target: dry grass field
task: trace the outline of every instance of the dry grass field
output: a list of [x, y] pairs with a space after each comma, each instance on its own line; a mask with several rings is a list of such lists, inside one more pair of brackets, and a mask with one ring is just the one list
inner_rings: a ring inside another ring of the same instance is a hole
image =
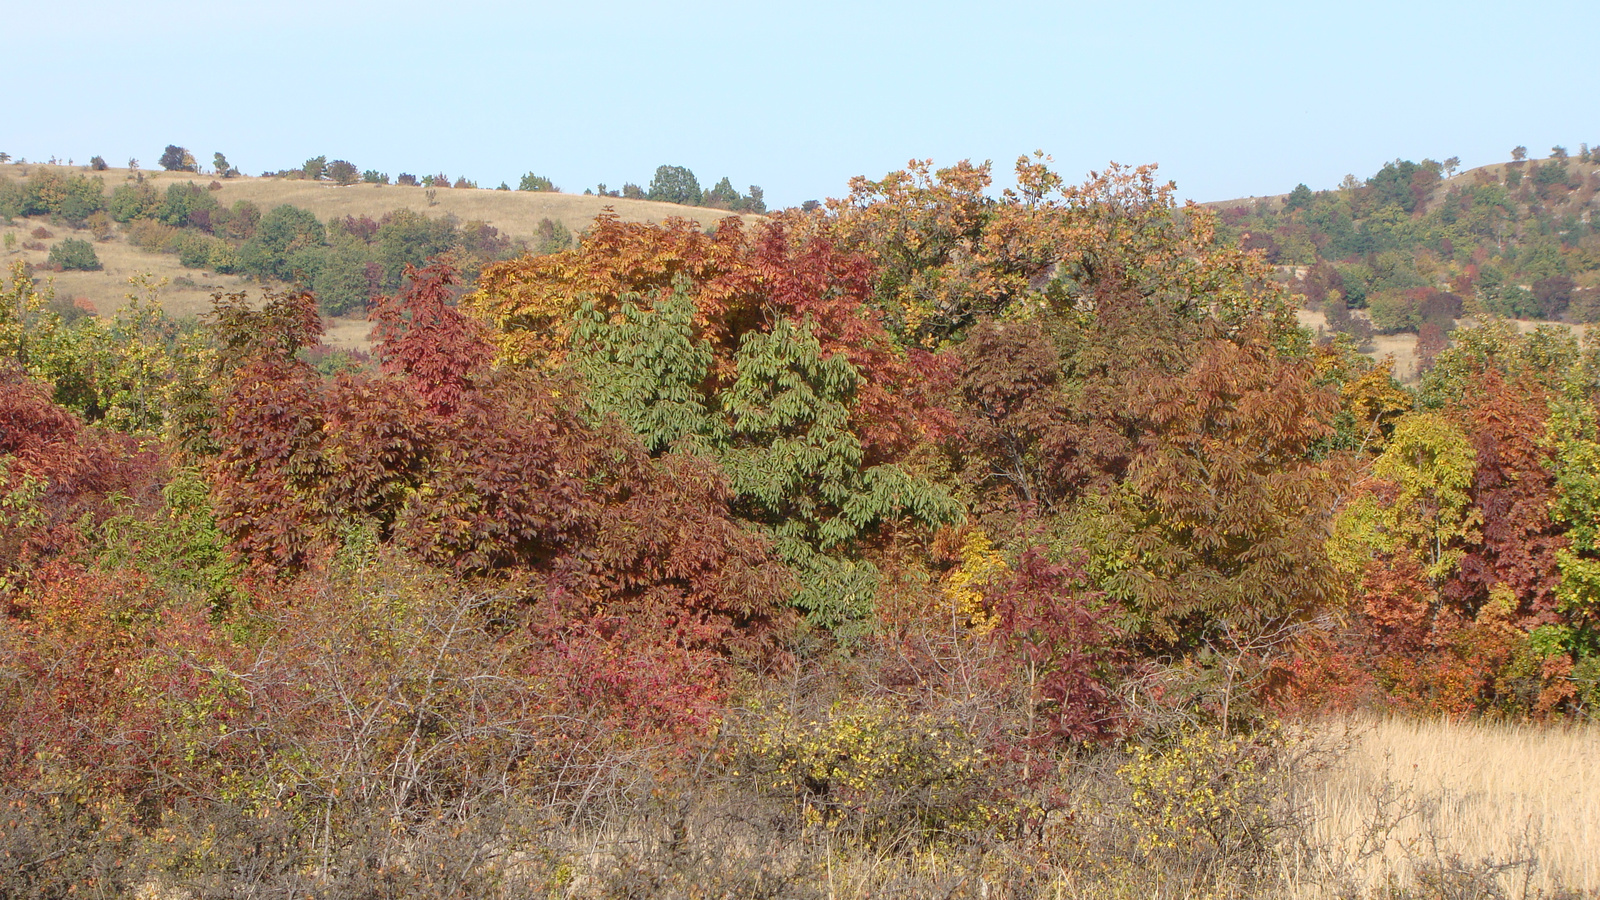
[[1403, 886], [1429, 896], [1600, 896], [1600, 728], [1401, 720], [1360, 720], [1326, 724], [1321, 738], [1339, 749], [1327, 766], [1307, 775], [1300, 785], [1310, 817], [1307, 852], [1287, 878], [1301, 896], [1328, 896], [1331, 887], [1360, 896], [1383, 896], [1390, 886]]
[[[56, 297], [83, 297], [102, 315], [111, 313], [123, 303], [130, 292], [145, 293], [130, 282], [134, 278], [147, 277], [150, 284], [159, 286], [158, 297], [164, 309], [176, 316], [196, 315], [209, 309], [213, 292], [243, 290], [255, 283], [248, 278], [189, 269], [180, 264], [176, 255], [148, 251], [129, 244], [120, 231], [109, 241], [94, 243], [95, 252], [103, 267], [99, 272], [70, 271], [53, 273], [42, 269], [51, 246], [66, 238], [92, 239], [88, 231], [76, 231], [66, 226], [44, 225], [55, 236], [40, 241], [29, 234], [43, 223], [40, 219], [19, 219], [11, 223], [0, 222], [0, 241], [7, 234], [15, 235], [16, 249], [9, 252], [0, 249], [0, 266], [8, 273], [13, 260], [24, 260], [36, 266], [36, 278], [52, 288]], [[43, 250], [23, 250], [23, 242], [36, 242], [45, 245]]]

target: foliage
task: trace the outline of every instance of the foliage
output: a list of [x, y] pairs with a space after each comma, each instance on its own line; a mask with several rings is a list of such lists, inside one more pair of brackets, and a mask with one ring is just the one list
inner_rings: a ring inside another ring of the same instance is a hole
[[326, 177], [337, 185], [349, 185], [357, 183], [361, 179], [360, 172], [355, 165], [345, 160], [335, 160], [328, 164], [326, 171]]
[[840, 705], [815, 718], [801, 718], [780, 706], [756, 706], [734, 765], [737, 777], [753, 782], [756, 792], [784, 801], [787, 817], [806, 827], [820, 827], [844, 839], [891, 851], [903, 851], [927, 844], [979, 836], [1007, 826], [1007, 810], [991, 800], [983, 751], [959, 723], [924, 715], [909, 715], [866, 703]]
[[523, 175], [519, 183], [518, 190], [523, 191], [548, 192], [560, 192], [550, 179], [530, 172]]
[[702, 201], [702, 190], [692, 171], [685, 167], [662, 165], [656, 171], [646, 194], [648, 200], [673, 203], [689, 206], [700, 206]]
[[1268, 854], [1277, 821], [1275, 763], [1283, 737], [1270, 731], [1259, 735], [1231, 735], [1213, 728], [1192, 728], [1181, 731], [1166, 745], [1134, 747], [1131, 759], [1118, 770], [1132, 790], [1131, 804], [1119, 812], [1137, 836], [1140, 853], [1158, 857], [1183, 852], [1205, 860], [1213, 876], [1226, 875], [1233, 865], [1250, 865]]
[[198, 168], [194, 156], [185, 148], [176, 145], [168, 144], [164, 150], [159, 160], [160, 165], [167, 171], [196, 172]]
[[1335, 402], [1332, 393], [1314, 384], [1310, 365], [1278, 359], [1258, 340], [1238, 343], [1212, 337], [1188, 371], [1176, 377], [1150, 377], [1137, 389], [1136, 413], [1148, 424], [1121, 489], [1115, 494], [1112, 552], [1123, 557], [1107, 587], [1139, 616], [1142, 628], [1163, 642], [1190, 640], [1221, 622], [1247, 631], [1306, 615], [1335, 598], [1334, 573], [1322, 547], [1331, 523], [1332, 473], [1327, 464], [1309, 458], [1314, 445], [1328, 436]]
[[52, 246], [47, 261], [50, 266], [58, 270], [99, 271], [102, 267], [92, 244], [84, 240], [73, 238], [66, 238]]

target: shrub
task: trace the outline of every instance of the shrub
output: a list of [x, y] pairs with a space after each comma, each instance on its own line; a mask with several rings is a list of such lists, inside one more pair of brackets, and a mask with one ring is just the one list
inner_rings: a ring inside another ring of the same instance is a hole
[[1131, 758], [1116, 771], [1131, 791], [1130, 801], [1117, 812], [1136, 841], [1137, 851], [1147, 862], [1170, 862], [1180, 859], [1214, 879], [1231, 882], [1240, 875], [1268, 876], [1283, 816], [1280, 762], [1284, 745], [1281, 729], [1274, 727], [1255, 735], [1232, 735], [1213, 727], [1185, 727], [1168, 744], [1133, 748]]
[[91, 243], [77, 238], [67, 238], [52, 247], [47, 262], [53, 267], [63, 270], [74, 270], [89, 271], [100, 270], [102, 266]]
[[748, 733], [738, 735], [732, 771], [759, 795], [783, 802], [795, 830], [821, 826], [842, 837], [883, 849], [904, 850], [958, 837], [986, 835], [1004, 826], [1017, 809], [996, 801], [997, 792], [988, 779], [990, 769], [978, 741], [957, 721], [897, 711], [876, 702], [841, 701], [823, 715], [797, 716], [788, 709], [755, 705]]
[[102, 210], [94, 213], [85, 220], [85, 226], [92, 234], [97, 241], [109, 241], [113, 234], [112, 222], [108, 214]]
[[53, 233], [43, 226], [40, 226], [33, 229], [30, 233], [32, 237], [42, 240], [47, 240], [54, 237]]
[[177, 228], [149, 219], [140, 219], [130, 224], [126, 231], [130, 243], [143, 249], [165, 251], [180, 232]]
[[138, 219], [152, 218], [158, 214], [163, 204], [163, 198], [160, 192], [152, 185], [146, 183], [123, 184], [114, 189], [107, 206], [110, 216], [117, 222], [125, 223]]
[[375, 170], [367, 170], [362, 173], [361, 179], [364, 183], [379, 184], [389, 184], [389, 176], [385, 173], [381, 173]]
[[189, 232], [185, 232], [176, 237], [173, 243], [181, 264], [189, 268], [208, 269], [224, 273], [232, 271], [236, 264], [236, 255], [231, 245], [216, 237]]
[[102, 156], [96, 155], [91, 158], [90, 164], [90, 168], [95, 171], [106, 171], [109, 167], [105, 160]]

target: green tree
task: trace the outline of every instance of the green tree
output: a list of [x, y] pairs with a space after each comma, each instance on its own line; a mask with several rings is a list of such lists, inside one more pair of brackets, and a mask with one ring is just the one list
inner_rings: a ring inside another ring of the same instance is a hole
[[712, 208], [728, 210], [735, 210], [740, 204], [742, 198], [738, 191], [732, 187], [729, 177], [724, 177], [711, 189], [704, 192], [701, 201], [702, 205]]
[[451, 221], [444, 219], [434, 219], [407, 209], [401, 209], [385, 215], [374, 238], [376, 261], [383, 267], [383, 286], [386, 291], [398, 289], [406, 266], [422, 266], [431, 258], [457, 246], [458, 237]]
[[337, 185], [345, 186], [357, 183], [360, 179], [360, 174], [355, 165], [345, 160], [336, 160], [328, 164], [326, 171], [326, 177]]
[[850, 429], [850, 401], [862, 384], [860, 375], [843, 352], [826, 355], [809, 325], [780, 320], [771, 332], [747, 332], [735, 357], [737, 377], [720, 399], [723, 411], [732, 419], [728, 446], [721, 456], [739, 515], [764, 527], [780, 557], [796, 571], [801, 585], [793, 601], [812, 624], [849, 634], [873, 609], [879, 575], [876, 567], [858, 556], [859, 541], [880, 524], [904, 518], [924, 525], [950, 524], [962, 516], [961, 506], [944, 491], [892, 464], [868, 466], [862, 442]]
[[530, 172], [521, 177], [517, 190], [535, 192], [559, 192], [559, 187], [555, 186], [549, 178]]
[[192, 182], [181, 181], [169, 185], [165, 193], [162, 205], [156, 216], [162, 223], [176, 227], [200, 226], [209, 231], [210, 215], [220, 207], [212, 193]]
[[180, 146], [174, 145], [168, 145], [161, 156], [159, 162], [165, 170], [174, 171], [194, 172], [199, 169], [192, 153]]
[[107, 211], [115, 221], [125, 223], [138, 219], [158, 217], [163, 205], [163, 197], [153, 184], [139, 183], [118, 185], [113, 191], [107, 205]]
[[690, 206], [699, 206], [702, 201], [702, 191], [694, 173], [686, 167], [662, 165], [656, 171], [646, 195], [648, 200], [673, 203]]
[[318, 257], [325, 243], [326, 229], [311, 212], [284, 203], [270, 211], [262, 218], [254, 236], [241, 247], [239, 257], [240, 270], [250, 274], [287, 281], [295, 278], [297, 270], [304, 274], [320, 267]]

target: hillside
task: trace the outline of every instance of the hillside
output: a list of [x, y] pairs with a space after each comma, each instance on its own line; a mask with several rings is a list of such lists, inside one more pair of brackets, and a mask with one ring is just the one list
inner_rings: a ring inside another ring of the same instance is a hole
[[[327, 182], [243, 176], [219, 180], [209, 176], [175, 172], [141, 172], [116, 168], [91, 173], [86, 166], [0, 165], [0, 181], [20, 182], [39, 172], [53, 172], [66, 177], [85, 175], [101, 178], [107, 198], [119, 185], [146, 184], [163, 193], [173, 184], [192, 183], [214, 197], [221, 209], [246, 201], [265, 212], [285, 203], [308, 211], [325, 224], [347, 217], [378, 219], [395, 210], [410, 210], [433, 219], [452, 217], [461, 223], [484, 222], [513, 242], [537, 246], [541, 221], [555, 222], [572, 234], [581, 233], [608, 207], [623, 221], [656, 223], [677, 215], [707, 228], [730, 215], [727, 211], [640, 200], [559, 193], [440, 188], [368, 183], [340, 186]], [[79, 299], [103, 314], [125, 303], [132, 276], [149, 274], [153, 283], [167, 282], [158, 292], [163, 307], [175, 315], [192, 315], [208, 309], [213, 292], [240, 290], [258, 285], [249, 275], [185, 266], [176, 255], [134, 245], [129, 239], [131, 223], [113, 223], [94, 243], [102, 270], [46, 273], [60, 297]], [[23, 261], [43, 270], [51, 248], [65, 238], [91, 238], [91, 228], [62, 224], [59, 216], [19, 216], [8, 222], [0, 220], [1, 262]], [[49, 237], [32, 236], [42, 226]]]

